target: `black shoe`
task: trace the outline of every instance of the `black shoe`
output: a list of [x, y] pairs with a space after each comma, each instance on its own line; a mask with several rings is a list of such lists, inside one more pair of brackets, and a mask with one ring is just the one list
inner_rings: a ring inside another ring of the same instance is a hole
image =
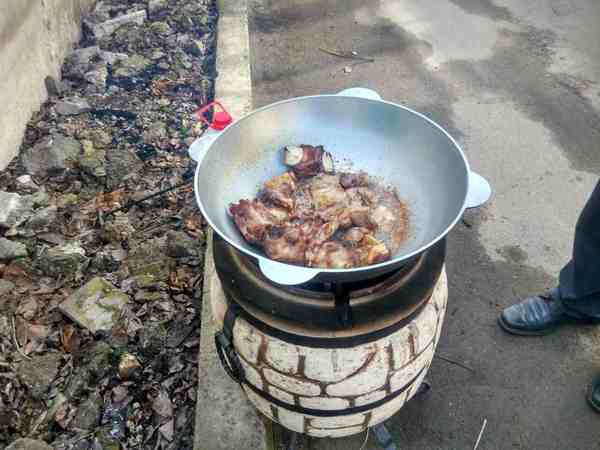
[[566, 322], [571, 318], [566, 314], [559, 295], [558, 290], [554, 289], [548, 296], [536, 296], [528, 298], [519, 303], [505, 309], [499, 317], [499, 325], [506, 331], [512, 334], [537, 336], [544, 335], [551, 333], [561, 324]]
[[600, 413], [600, 375], [594, 379], [594, 380], [590, 386], [587, 399], [589, 404], [596, 412]]

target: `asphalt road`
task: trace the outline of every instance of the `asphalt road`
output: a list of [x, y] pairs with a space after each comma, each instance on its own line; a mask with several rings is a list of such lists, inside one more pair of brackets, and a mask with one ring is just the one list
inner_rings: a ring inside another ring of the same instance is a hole
[[[584, 400], [586, 385], [600, 368], [600, 326], [569, 326], [545, 338], [518, 338], [505, 335], [496, 325], [497, 314], [522, 296], [553, 287], [558, 271], [569, 257], [575, 220], [600, 172], [600, 4], [594, 0], [436, 0], [251, 0], [250, 38], [254, 107], [294, 96], [335, 92], [354, 85], [376, 89], [385, 99], [404, 104], [430, 116], [453, 134], [463, 147], [473, 167], [489, 179], [495, 192], [492, 201], [479, 211], [471, 211], [450, 236], [447, 264], [450, 282], [449, 310], [438, 353], [469, 366], [472, 372], [437, 358], [429, 373], [434, 390], [406, 406], [387, 423], [399, 449], [472, 449], [484, 419], [488, 422], [479, 450], [503, 449], [586, 450], [600, 449], [600, 417], [588, 408]], [[359, 450], [365, 436], [336, 440], [310, 440], [304, 448]], [[359, 64], [321, 52], [318, 48], [350, 51], [376, 59], [373, 63]], [[378, 449], [371, 436], [365, 449]]]

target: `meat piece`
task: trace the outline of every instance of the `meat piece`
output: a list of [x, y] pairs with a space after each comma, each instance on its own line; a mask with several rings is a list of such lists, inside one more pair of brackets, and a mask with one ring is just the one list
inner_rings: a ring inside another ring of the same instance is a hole
[[294, 218], [303, 220], [306, 219], [312, 219], [314, 215], [314, 206], [310, 189], [308, 186], [304, 186], [297, 189], [295, 196], [293, 216]]
[[305, 253], [307, 245], [305, 237], [299, 227], [295, 226], [291, 226], [281, 229], [272, 229], [265, 238], [264, 245], [264, 250], [268, 257], [274, 260], [287, 263], [305, 265]]
[[311, 234], [307, 235], [308, 240], [311, 247], [322, 244], [332, 238], [333, 236], [339, 228], [339, 224], [335, 219], [334, 221], [328, 222], [324, 224], [319, 226], [317, 224], [316, 232]]
[[346, 189], [360, 187], [367, 187], [369, 183], [369, 179], [368, 175], [364, 172], [357, 173], [344, 173], [340, 175], [340, 183], [342, 187]]
[[370, 206], [378, 203], [378, 196], [372, 189], [364, 187], [356, 187], [354, 188], [350, 188], [345, 191], [350, 204], [353, 207], [366, 206]]
[[343, 241], [348, 243], [353, 246], [358, 246], [365, 236], [371, 232], [367, 229], [362, 227], [353, 227], [346, 231], [342, 238]]
[[329, 268], [338, 269], [345, 269], [360, 266], [360, 255], [356, 250], [345, 246], [340, 241], [329, 241], [320, 246], [308, 248], [306, 252], [306, 263], [311, 267]]
[[290, 211], [294, 209], [294, 195], [296, 188], [296, 179], [293, 173], [287, 172], [282, 175], [273, 178], [266, 182], [260, 194], [261, 199], [266, 202], [270, 202], [276, 205], [284, 208]]
[[349, 210], [350, 219], [353, 226], [357, 227], [361, 227], [373, 229], [375, 227], [370, 218], [370, 208], [361, 206], [357, 207], [351, 207]]
[[284, 163], [292, 168], [295, 174], [300, 178], [304, 178], [313, 176], [323, 172], [330, 173], [334, 171], [332, 155], [325, 151], [322, 146], [299, 145], [301, 146], [289, 146], [284, 148]]
[[377, 226], [378, 230], [387, 233], [392, 233], [398, 225], [398, 216], [391, 207], [380, 205], [372, 209], [370, 215], [370, 221]]
[[348, 198], [344, 190], [339, 183], [339, 177], [335, 175], [326, 175], [322, 174], [317, 176], [316, 176], [311, 180], [310, 187], [313, 203], [318, 211], [335, 205], [343, 209], [348, 203]]
[[270, 227], [281, 224], [282, 220], [279, 218], [262, 203], [257, 200], [240, 200], [238, 204], [230, 204], [229, 211], [237, 227], [243, 236], [245, 240], [252, 244], [260, 244], [264, 239], [266, 234]]
[[371, 265], [375, 264], [389, 260], [391, 254], [389, 250], [384, 243], [380, 243], [376, 245], [367, 246], [363, 247], [359, 247], [358, 251], [360, 255], [360, 265]]

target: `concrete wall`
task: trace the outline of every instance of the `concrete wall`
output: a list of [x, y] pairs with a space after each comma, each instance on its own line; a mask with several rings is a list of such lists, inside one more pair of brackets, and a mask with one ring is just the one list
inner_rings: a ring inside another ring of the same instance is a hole
[[79, 40], [82, 14], [89, 9], [96, 0], [0, 0], [0, 169], [3, 169], [18, 152], [22, 139], [26, 123], [47, 97], [44, 80], [48, 74], [59, 78], [62, 61], [73, 45]]

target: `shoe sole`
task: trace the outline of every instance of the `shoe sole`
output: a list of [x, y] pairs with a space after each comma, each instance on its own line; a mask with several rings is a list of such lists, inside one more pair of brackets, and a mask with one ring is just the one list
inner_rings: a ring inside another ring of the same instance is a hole
[[541, 330], [533, 331], [520, 329], [511, 327], [503, 318], [502, 316], [499, 316], [498, 321], [499, 324], [502, 329], [510, 334], [521, 336], [542, 336], [550, 334], [556, 330], [558, 326], [554, 326]]

